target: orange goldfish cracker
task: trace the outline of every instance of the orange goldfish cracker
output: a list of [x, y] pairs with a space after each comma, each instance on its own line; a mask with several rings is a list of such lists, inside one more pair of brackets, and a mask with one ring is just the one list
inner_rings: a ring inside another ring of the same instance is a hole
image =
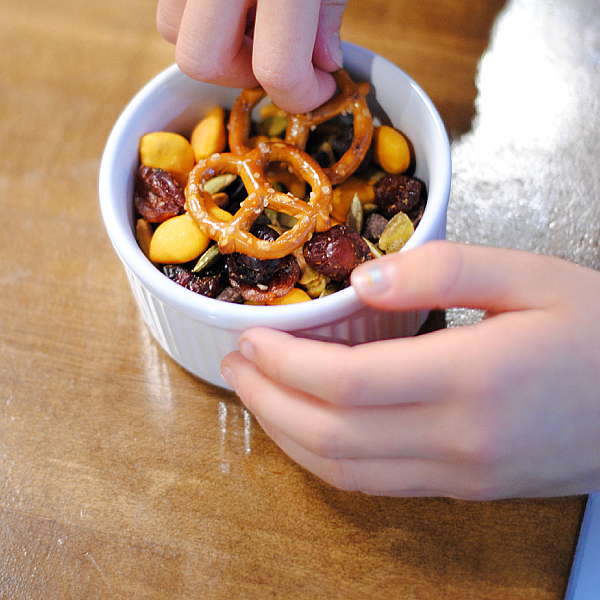
[[266, 174], [268, 180], [273, 184], [280, 183], [293, 195], [299, 198], [304, 198], [306, 194], [307, 188], [306, 182], [288, 169], [280, 164], [272, 164]]
[[386, 172], [392, 174], [404, 173], [410, 165], [411, 159], [410, 149], [407, 141], [401, 132], [387, 125], [382, 125], [374, 129], [373, 144], [373, 161], [381, 167]]
[[357, 195], [363, 205], [373, 202], [375, 197], [373, 184], [357, 177], [351, 177], [333, 189], [333, 197], [331, 215], [334, 219], [342, 223], [346, 221], [346, 216], [354, 195]]
[[153, 235], [153, 228], [147, 220], [141, 218], [137, 220], [136, 227], [136, 238], [141, 249], [144, 254], [147, 258], [150, 258], [150, 242]]
[[311, 300], [312, 298], [303, 290], [299, 288], [293, 288], [284, 296], [279, 298], [275, 298], [267, 302], [268, 306], [276, 305], [280, 305], [298, 303]]
[[220, 207], [215, 196], [218, 198], [218, 195], [205, 195], [205, 203], [208, 213], [214, 218], [224, 222], [231, 222], [234, 218], [232, 214]]
[[149, 254], [151, 261], [163, 264], [179, 264], [188, 262], [196, 258], [207, 249], [210, 239], [196, 224], [194, 220], [186, 213], [166, 220], [158, 226], [150, 242]]
[[223, 152], [226, 146], [227, 140], [225, 121], [225, 113], [223, 107], [217, 106], [210, 110], [208, 114], [196, 125], [192, 132], [190, 140], [194, 153], [196, 162], [213, 154]]
[[141, 138], [139, 150], [141, 163], [149, 167], [162, 169], [168, 172], [174, 177], [181, 187], [185, 187], [190, 172], [195, 164], [194, 152], [191, 145], [187, 139], [181, 135], [173, 132], [161, 131], [146, 134]]

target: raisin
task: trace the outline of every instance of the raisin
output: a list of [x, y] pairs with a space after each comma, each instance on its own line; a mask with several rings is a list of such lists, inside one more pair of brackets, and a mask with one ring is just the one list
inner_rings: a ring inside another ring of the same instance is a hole
[[223, 301], [231, 303], [240, 304], [244, 304], [244, 298], [238, 291], [233, 288], [228, 286], [229, 287], [224, 288], [222, 292], [217, 296], [217, 299]]
[[366, 239], [373, 243], [377, 244], [381, 235], [388, 223], [388, 220], [379, 213], [371, 213], [368, 217], [366, 221], [363, 234]]
[[407, 213], [413, 224], [415, 229], [420, 222], [420, 221], [424, 213], [425, 208], [426, 204], [425, 200], [422, 200], [417, 206]]
[[223, 290], [223, 286], [219, 272], [208, 272], [203, 275], [197, 275], [180, 265], [164, 265], [163, 270], [164, 274], [172, 280], [187, 289], [196, 293], [212, 298], [216, 298]]
[[375, 196], [375, 201], [382, 215], [388, 219], [400, 212], [408, 213], [412, 211], [424, 202], [424, 187], [421, 181], [406, 175], [401, 174], [395, 175], [388, 174], [382, 177], [374, 186]]
[[323, 168], [328, 168], [338, 161], [341, 157], [350, 147], [354, 138], [353, 117], [349, 114], [344, 115], [339, 115], [327, 121], [319, 126], [309, 135], [306, 150]]
[[355, 267], [371, 258], [370, 250], [364, 239], [355, 231], [344, 225], [337, 225], [326, 231], [315, 233], [309, 241], [305, 243], [303, 253], [307, 264], [319, 272], [335, 281], [341, 282], [347, 280]]
[[160, 223], [183, 212], [183, 207], [185, 203], [185, 196], [183, 191], [169, 173], [161, 169], [141, 165], [136, 178], [134, 196], [135, 206], [142, 217], [151, 223]]
[[[232, 253], [227, 258], [227, 269], [231, 286], [240, 293], [247, 300], [255, 302], [265, 302], [284, 295], [295, 286], [301, 274], [301, 269], [293, 255], [288, 255], [282, 258], [262, 260], [239, 253]], [[277, 232], [270, 227], [263, 225], [255, 224], [251, 230], [252, 234], [263, 240], [274, 241], [278, 236]]]

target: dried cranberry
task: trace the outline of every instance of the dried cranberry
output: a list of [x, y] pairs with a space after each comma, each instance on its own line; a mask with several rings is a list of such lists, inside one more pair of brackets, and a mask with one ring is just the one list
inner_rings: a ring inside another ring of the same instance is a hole
[[185, 196], [183, 191], [169, 173], [161, 169], [141, 165], [138, 172], [135, 183], [134, 198], [135, 206], [142, 217], [151, 223], [160, 223], [183, 212], [183, 207], [185, 203]]
[[319, 272], [335, 281], [343, 281], [348, 279], [354, 268], [371, 257], [370, 250], [364, 239], [355, 231], [344, 225], [337, 225], [326, 231], [315, 233], [309, 241], [304, 244], [303, 253], [307, 264]]
[[211, 298], [215, 298], [220, 294], [224, 287], [222, 283], [220, 274], [217, 272], [210, 272], [201, 276], [194, 273], [180, 265], [164, 265], [163, 270], [164, 274], [172, 280], [187, 289], [194, 292]]
[[424, 186], [420, 180], [411, 177], [403, 174], [394, 175], [389, 174], [381, 178], [374, 186], [375, 196], [375, 200], [382, 215], [388, 219], [400, 212], [409, 213], [425, 202]]
[[[231, 286], [242, 294], [246, 300], [257, 302], [265, 302], [277, 297], [282, 297], [295, 285], [301, 274], [301, 270], [296, 260], [291, 254], [281, 258], [264, 260], [238, 253], [232, 253], [227, 258], [227, 269]], [[279, 235], [269, 226], [255, 224], [251, 229], [251, 233], [260, 239], [274, 241]]]

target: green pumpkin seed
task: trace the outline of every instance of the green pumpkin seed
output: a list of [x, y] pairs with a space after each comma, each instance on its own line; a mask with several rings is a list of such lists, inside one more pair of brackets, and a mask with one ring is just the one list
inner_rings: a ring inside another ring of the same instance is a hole
[[374, 258], [378, 258], [383, 256], [384, 254], [377, 246], [367, 239], [363, 237], [364, 240], [367, 244], [370, 250], [373, 257]]
[[192, 270], [193, 273], [197, 273], [216, 262], [220, 255], [219, 249], [217, 244], [215, 243], [208, 248], [199, 258], [196, 264]]
[[381, 250], [386, 253], [397, 252], [402, 248], [414, 232], [414, 227], [409, 217], [404, 212], [399, 212], [391, 218], [381, 235], [378, 245]]
[[224, 173], [224, 174], [216, 176], [206, 182], [204, 186], [204, 190], [212, 195], [221, 192], [235, 180], [236, 175], [231, 173]]
[[345, 224], [350, 228], [360, 234], [362, 231], [364, 217], [363, 206], [357, 194], [355, 194], [352, 199], [347, 214]]
[[342, 289], [342, 284], [338, 282], [330, 282], [319, 296], [319, 298], [322, 298], [334, 293]]
[[287, 127], [287, 118], [285, 115], [275, 114], [276, 115], [271, 115], [265, 118], [259, 123], [257, 128], [260, 135], [266, 136], [270, 138], [280, 137], [284, 137]]

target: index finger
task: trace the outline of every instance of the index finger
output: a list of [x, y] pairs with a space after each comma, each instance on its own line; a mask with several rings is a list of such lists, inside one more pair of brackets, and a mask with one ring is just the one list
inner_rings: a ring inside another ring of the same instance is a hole
[[[446, 352], [447, 344], [453, 343], [434, 333], [419, 339], [413, 338], [393, 339], [350, 347], [343, 345], [295, 337], [287, 333], [263, 328], [254, 328], [245, 332], [240, 339], [240, 352], [266, 375], [279, 383], [336, 404], [357, 406], [428, 402], [435, 398], [448, 397], [454, 386], [455, 379], [462, 370], [459, 366], [460, 358], [453, 354], [453, 361], [437, 361], [435, 357]], [[460, 331], [437, 333], [451, 334], [452, 338], [460, 336]], [[398, 377], [402, 377], [402, 385], [397, 385]], [[434, 369], [436, 377], [430, 376]]]
[[432, 241], [410, 250], [390, 254], [373, 261], [368, 261], [358, 266], [351, 275], [351, 282], [356, 292], [366, 304], [389, 310], [407, 310], [429, 308], [447, 309], [457, 306], [482, 309], [496, 313], [517, 310], [546, 308], [557, 302], [567, 288], [566, 282], [578, 277], [581, 267], [555, 257], [540, 255], [524, 251], [463, 244], [445, 241]]
[[[332, 96], [336, 87], [332, 75], [313, 65], [313, 56], [319, 24], [321, 1], [317, 0], [299, 2], [295, 0], [259, 0], [257, 5], [253, 44], [253, 70], [257, 79], [274, 103], [287, 111], [302, 113], [321, 105]], [[330, 67], [333, 71], [337, 67], [331, 60]]]

